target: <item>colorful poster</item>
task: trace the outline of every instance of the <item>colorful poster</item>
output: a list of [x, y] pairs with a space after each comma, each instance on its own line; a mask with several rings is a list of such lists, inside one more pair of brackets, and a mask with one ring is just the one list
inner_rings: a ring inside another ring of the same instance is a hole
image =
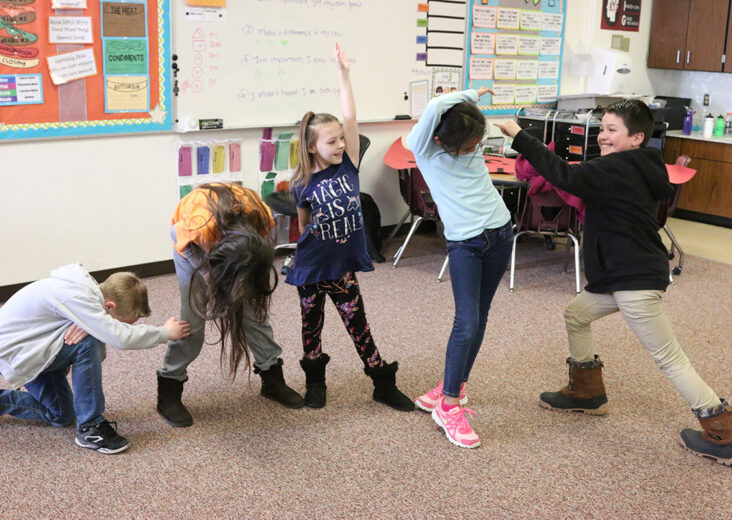
[[39, 104], [43, 103], [43, 96], [41, 74], [32, 74], [24, 75], [20, 75], [0, 75], [0, 106], [30, 104]]
[[146, 37], [146, 26], [145, 3], [138, 3], [102, 2], [103, 9], [102, 14], [102, 37]]
[[104, 41], [104, 52], [105, 74], [146, 74], [148, 69], [147, 50], [147, 40], [141, 40], [113, 39], [109, 39]]
[[107, 76], [106, 81], [107, 86], [106, 93], [106, 112], [137, 112], [149, 110], [148, 102], [149, 92], [148, 80], [147, 76]]
[[639, 32], [641, 6], [642, 0], [602, 0], [601, 29], [606, 30]]

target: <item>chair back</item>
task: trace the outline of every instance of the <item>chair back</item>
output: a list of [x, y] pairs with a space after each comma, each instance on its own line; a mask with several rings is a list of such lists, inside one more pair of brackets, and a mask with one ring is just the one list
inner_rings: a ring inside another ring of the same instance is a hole
[[436, 204], [431, 196], [429, 188], [421, 173], [418, 168], [413, 168], [411, 171], [410, 189], [408, 190], [409, 198], [404, 200], [409, 206], [411, 214], [419, 216], [429, 220], [439, 220], [439, 217]]
[[369, 147], [371, 143], [369, 138], [362, 134], [359, 134], [359, 152], [358, 163], [355, 165], [358, 167], [360, 166], [362, 159], [366, 151]]
[[[671, 197], [665, 200], [659, 202], [657, 214], [659, 228], [663, 228], [666, 223], [668, 218], [672, 217], [677, 207], [680, 196], [681, 189], [684, 184], [672, 184], [674, 191]], [[680, 166], [687, 167], [691, 160], [690, 156], [682, 155], [676, 159], [675, 164]]]
[[517, 224], [517, 232], [524, 230], [557, 233], [576, 232], [578, 225], [576, 210], [561, 198], [554, 190], [537, 193], [527, 198], [521, 215]]

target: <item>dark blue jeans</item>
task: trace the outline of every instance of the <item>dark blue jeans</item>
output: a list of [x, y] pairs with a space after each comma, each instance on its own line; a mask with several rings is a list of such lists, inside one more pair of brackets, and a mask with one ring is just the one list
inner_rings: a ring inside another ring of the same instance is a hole
[[[35, 379], [25, 385], [27, 391], [9, 390], [0, 390], [0, 415], [9, 414], [19, 418], [42, 421], [52, 426], [59, 427], [71, 425], [77, 422], [77, 428], [97, 424], [102, 421], [105, 402], [102, 387], [102, 362], [104, 358], [104, 345], [94, 337], [88, 336], [75, 345], [65, 344], [48, 367]], [[70, 367], [72, 371], [73, 394], [66, 377]]]
[[458, 398], [462, 382], [467, 382], [474, 362], [483, 341], [488, 314], [492, 300], [509, 262], [513, 236], [512, 225], [510, 221], [500, 228], [486, 230], [477, 236], [461, 241], [447, 241], [447, 247], [451, 280], [455, 306], [455, 314], [453, 327], [447, 346], [443, 388], [444, 395]]

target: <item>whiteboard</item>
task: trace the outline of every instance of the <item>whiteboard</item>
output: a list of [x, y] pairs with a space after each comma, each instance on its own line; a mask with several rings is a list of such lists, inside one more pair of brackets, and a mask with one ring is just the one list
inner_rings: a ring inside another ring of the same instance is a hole
[[177, 0], [173, 10], [173, 54], [177, 56], [176, 130], [181, 131], [197, 131], [199, 119], [222, 119], [224, 128], [291, 126], [300, 120], [305, 111], [341, 113], [337, 72], [333, 56], [333, 43], [338, 41], [351, 60], [351, 74], [359, 121], [391, 121], [397, 114], [409, 114], [409, 101], [405, 99], [410, 82], [425, 72], [424, 63], [417, 63], [417, 2], [413, 0], [230, 0], [224, 9], [198, 9], [189, 7], [184, 0]]

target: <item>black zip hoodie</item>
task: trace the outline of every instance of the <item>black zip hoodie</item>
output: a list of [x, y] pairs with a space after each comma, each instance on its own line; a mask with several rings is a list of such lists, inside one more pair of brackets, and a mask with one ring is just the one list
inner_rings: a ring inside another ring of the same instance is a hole
[[521, 153], [542, 176], [555, 186], [582, 199], [586, 205], [583, 254], [587, 281], [586, 290], [593, 293], [605, 293], [623, 290], [665, 290], [669, 282], [669, 270], [667, 252], [658, 233], [657, 203], [672, 196], [674, 191], [659, 150], [652, 148], [640, 148], [617, 152], [581, 163], [571, 164], [555, 155], [541, 142], [523, 130], [515, 138], [511, 147]]

